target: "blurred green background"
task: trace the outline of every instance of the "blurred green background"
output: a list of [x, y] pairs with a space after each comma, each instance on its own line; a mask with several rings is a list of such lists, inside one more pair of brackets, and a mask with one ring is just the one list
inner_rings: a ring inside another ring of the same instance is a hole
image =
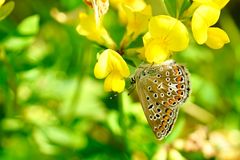
[[[0, 160], [13, 160], [43, 159], [48, 160], [59, 159], [82, 160], [132, 159], [136, 160], [157, 159], [163, 160], [168, 159], [207, 159], [240, 160], [240, 38], [239, 30], [240, 24], [239, 1], [232, 0], [222, 11], [218, 25], [228, 33], [231, 43], [219, 50], [214, 50], [191, 43], [187, 50], [172, 57], [178, 62], [186, 65], [191, 75], [192, 92], [188, 102], [181, 107], [178, 119], [172, 133], [164, 141], [157, 141], [147, 122], [135, 92], [129, 96], [127, 91], [121, 94], [103, 92], [103, 80], [95, 79], [93, 73], [97, 53], [103, 49], [78, 34], [75, 29], [78, 22], [78, 12], [91, 10], [80, 0], [15, 0], [15, 6], [11, 14], [0, 22]], [[111, 8], [105, 18], [105, 25], [113, 39], [119, 43], [125, 31], [124, 26], [119, 23], [116, 10]]]

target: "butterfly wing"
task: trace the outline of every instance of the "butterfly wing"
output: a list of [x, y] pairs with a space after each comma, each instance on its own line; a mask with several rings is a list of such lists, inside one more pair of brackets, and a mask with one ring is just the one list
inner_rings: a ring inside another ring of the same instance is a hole
[[187, 98], [189, 94], [189, 80], [188, 75], [186, 70], [183, 66], [173, 63], [169, 63], [171, 64], [166, 64], [150, 66], [151, 65], [140, 71], [144, 74], [138, 74], [140, 75], [137, 81], [136, 88], [137, 86], [138, 95], [146, 117], [156, 137], [161, 140], [168, 135], [171, 131], [174, 125], [177, 118], [179, 109], [179, 105], [183, 103]]

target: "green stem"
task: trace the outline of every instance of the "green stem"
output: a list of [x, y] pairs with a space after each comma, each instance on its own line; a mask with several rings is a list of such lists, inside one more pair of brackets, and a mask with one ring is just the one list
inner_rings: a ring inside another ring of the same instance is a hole
[[[3, 49], [1, 47], [0, 49], [0, 59], [3, 63], [6, 68], [8, 76], [8, 83], [10, 88], [13, 92], [13, 100], [12, 104], [8, 104], [9, 107], [7, 111], [7, 115], [11, 116], [13, 112], [14, 113], [18, 113], [19, 109], [19, 107], [17, 103], [18, 102], [17, 91], [18, 93], [16, 79], [16, 75], [14, 71], [14, 70], [9, 62], [5, 53]], [[14, 107], [11, 107], [12, 106]]]
[[131, 38], [129, 35], [128, 36], [126, 32], [122, 39], [120, 44], [120, 48], [119, 51], [120, 55], [123, 55], [124, 54], [124, 50], [129, 44], [131, 40]]
[[123, 147], [126, 152], [127, 150], [127, 127], [125, 121], [126, 118], [125, 117], [123, 103], [123, 98], [122, 94], [119, 94], [118, 97], [119, 115], [119, 121], [122, 131]]
[[75, 90], [71, 103], [70, 107], [69, 105], [70, 109], [68, 116], [67, 114], [68, 122], [69, 122], [71, 123], [73, 119], [76, 109], [77, 104], [79, 100], [80, 95], [81, 97], [81, 92], [80, 92], [82, 85], [82, 77], [80, 76], [78, 76], [76, 89]]
[[151, 5], [152, 7], [152, 11], [153, 15], [168, 15], [168, 12], [164, 2], [164, 0], [147, 0], [147, 3]]

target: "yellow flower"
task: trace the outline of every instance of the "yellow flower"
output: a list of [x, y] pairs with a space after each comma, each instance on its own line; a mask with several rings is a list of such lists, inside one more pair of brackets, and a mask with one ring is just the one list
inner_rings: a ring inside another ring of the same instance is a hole
[[108, 50], [104, 50], [102, 54], [99, 57], [98, 61], [95, 66], [94, 69], [94, 74], [96, 78], [101, 79], [106, 78], [104, 84], [104, 90], [107, 91], [114, 91], [119, 93], [123, 91], [125, 87], [125, 82], [124, 78], [127, 78], [130, 74], [129, 68], [128, 67], [126, 63], [123, 59], [118, 53], [111, 49], [106, 49]]
[[110, 0], [112, 6], [118, 9], [118, 12], [121, 22], [125, 24], [127, 21], [128, 14], [126, 13], [124, 8], [123, 6], [125, 5], [129, 7], [134, 11], [139, 11], [143, 10], [146, 6], [146, 2], [145, 4], [144, 0]]
[[109, 48], [115, 48], [115, 46], [116, 46], [114, 42], [111, 38], [106, 30], [102, 25], [102, 24], [97, 25], [95, 20], [94, 15], [88, 15], [84, 13], [80, 13], [79, 18], [80, 16], [80, 22], [76, 29], [80, 35], [86, 36], [88, 39], [96, 42]]
[[[224, 41], [220, 41], [223, 43], [220, 45], [215, 46], [210, 41], [211, 45], [207, 45], [210, 47], [214, 49], [216, 49], [220, 47], [221, 48], [224, 44], [229, 42], [229, 39], [226, 33], [225, 32], [220, 29], [214, 29], [214, 33], [212, 32], [211, 28], [209, 32], [209, 28], [217, 22], [219, 18], [221, 9], [227, 4], [229, 0], [221, 0], [223, 1], [217, 0], [195, 0], [193, 4], [195, 9], [195, 10], [193, 14], [191, 25], [192, 23], [192, 30], [194, 38], [198, 44], [203, 44], [208, 42], [209, 44], [209, 40], [213, 39], [213, 36], [219, 36], [216, 38], [224, 39]], [[213, 33], [215, 34], [214, 35], [210, 35]], [[221, 33], [223, 32], [226, 34]]]
[[4, 4], [5, 0], [0, 0], [0, 9], [3, 4]]
[[193, 2], [194, 4], [199, 6], [202, 5], [210, 5], [215, 7], [216, 8], [220, 9], [220, 10], [231, 0], [193, 0]]
[[10, 1], [5, 4], [4, 5], [5, 1], [6, 0], [0, 0], [0, 21], [6, 18], [12, 11], [14, 9], [15, 3], [14, 1]]
[[223, 47], [224, 45], [225, 44], [230, 42], [229, 38], [226, 32], [220, 29], [220, 28], [215, 27], [212, 27], [208, 28], [208, 38], [206, 42], [206, 45], [210, 47], [211, 48], [215, 49], [219, 49]]
[[126, 46], [131, 42], [135, 40], [139, 35], [147, 31], [148, 25], [149, 20], [152, 14], [151, 13], [151, 6], [146, 6], [143, 10], [139, 11], [134, 11], [133, 9], [126, 5], [123, 6], [125, 12], [128, 16], [127, 17], [127, 31], [122, 41], [122, 45], [120, 46]]
[[178, 20], [172, 17], [164, 15], [160, 15], [154, 17], [150, 19], [149, 26], [149, 31], [144, 35], [143, 40], [144, 45], [145, 49], [145, 56], [146, 60], [150, 63], [154, 62], [155, 63], [160, 63], [164, 61], [169, 57], [172, 52], [181, 51], [187, 48], [189, 41], [188, 32], [185, 26]]

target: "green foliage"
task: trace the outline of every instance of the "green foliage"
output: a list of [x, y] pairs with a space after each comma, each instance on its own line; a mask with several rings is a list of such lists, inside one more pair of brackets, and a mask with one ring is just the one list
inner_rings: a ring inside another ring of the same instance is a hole
[[170, 15], [174, 17], [181, 17], [181, 16], [186, 9], [191, 5], [189, 0], [164, 0], [166, 7]]
[[166, 0], [164, 1], [170, 15], [174, 17], [176, 17], [177, 13], [176, 14], [177, 6], [176, 8], [177, 3], [175, 2], [178, 0]]
[[31, 16], [25, 19], [19, 24], [17, 29], [20, 34], [23, 35], [30, 35], [38, 33], [39, 29], [39, 18], [41, 18], [37, 15], [32, 15], [34, 16]]

